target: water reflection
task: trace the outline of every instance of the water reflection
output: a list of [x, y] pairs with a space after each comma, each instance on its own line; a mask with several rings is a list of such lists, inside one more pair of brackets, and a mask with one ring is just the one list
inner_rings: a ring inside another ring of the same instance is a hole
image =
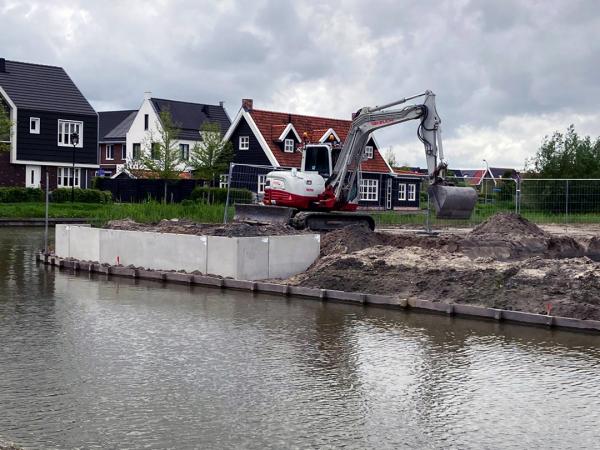
[[0, 381], [0, 433], [26, 446], [71, 448], [152, 447], [244, 447], [261, 448], [343, 446], [354, 448], [521, 448], [525, 446], [550, 448], [593, 447], [598, 440], [600, 352], [597, 336], [318, 302], [146, 282], [91, 275], [74, 275], [35, 265], [31, 260], [42, 236], [24, 229], [0, 234], [0, 249], [11, 255], [10, 264], [0, 265], [0, 359], [3, 363]]

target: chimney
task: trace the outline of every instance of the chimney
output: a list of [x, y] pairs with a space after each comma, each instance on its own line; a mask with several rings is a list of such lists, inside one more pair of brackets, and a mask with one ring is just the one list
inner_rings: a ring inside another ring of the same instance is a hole
[[6, 72], [6, 63], [5, 58], [0, 58], [0, 72]]
[[145, 91], [144, 94], [144, 99], [147, 100], [151, 99], [152, 95], [152, 92], [150, 91]]
[[242, 107], [247, 111], [251, 111], [253, 108], [253, 99], [242, 99]]
[[222, 107], [224, 106], [224, 101], [219, 101], [219, 106]]

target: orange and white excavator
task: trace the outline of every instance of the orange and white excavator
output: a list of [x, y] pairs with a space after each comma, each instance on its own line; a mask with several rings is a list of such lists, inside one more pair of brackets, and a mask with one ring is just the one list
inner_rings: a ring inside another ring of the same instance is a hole
[[[263, 205], [248, 205], [236, 204], [235, 220], [281, 223], [288, 223], [295, 227], [321, 231], [338, 228], [351, 224], [364, 224], [374, 229], [375, 223], [370, 215], [356, 212], [359, 198], [360, 175], [360, 165], [364, 157], [365, 147], [371, 134], [376, 130], [412, 120], [420, 120], [417, 135], [424, 146], [429, 178], [428, 193], [434, 204], [437, 218], [458, 219], [469, 219], [477, 200], [477, 192], [471, 187], [455, 187], [446, 181], [447, 164], [444, 159], [441, 137], [441, 121], [436, 110], [434, 92], [427, 92], [380, 106], [361, 108], [354, 116], [350, 130], [334, 165], [332, 159], [332, 148], [330, 144], [308, 144], [304, 145], [301, 170], [275, 171], [267, 173]], [[399, 109], [389, 109], [420, 97], [424, 98], [422, 103], [408, 105]]]

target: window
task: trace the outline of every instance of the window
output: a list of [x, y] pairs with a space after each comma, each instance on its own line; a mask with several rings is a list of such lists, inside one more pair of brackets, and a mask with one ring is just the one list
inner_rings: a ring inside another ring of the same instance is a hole
[[[69, 187], [73, 186], [79, 188], [80, 186], [80, 168], [75, 168], [74, 173], [72, 167], [58, 167], [57, 172], [57, 183], [58, 187]], [[73, 184], [73, 172], [75, 176]]]
[[360, 200], [365, 201], [378, 201], [378, 180], [366, 179], [361, 179], [360, 190]]
[[126, 144], [122, 144], [121, 147], [121, 156], [122, 160], [126, 160], [127, 158], [127, 149]]
[[400, 183], [398, 186], [399, 190], [398, 188], [399, 195], [398, 193], [398, 200], [403, 201], [407, 200], [406, 199], [406, 184], [404, 183]]
[[239, 150], [248, 150], [249, 148], [249, 136], [240, 136], [239, 139]]
[[185, 161], [189, 160], [189, 144], [179, 144], [180, 152], [180, 159]]
[[78, 141], [75, 147], [79, 148], [83, 148], [83, 122], [77, 121], [58, 120], [58, 146], [73, 146], [72, 137], [75, 132], [78, 136]]
[[227, 174], [221, 174], [219, 180], [219, 188], [224, 189], [224, 188], [228, 188], [229, 182], [229, 175]]
[[373, 159], [373, 146], [365, 146], [365, 151], [364, 156], [365, 154], [365, 159]]
[[106, 149], [105, 154], [106, 160], [113, 160], [114, 158], [114, 149], [113, 145], [109, 145], [106, 145]]
[[158, 143], [151, 143], [151, 155], [150, 155], [153, 160], [158, 160], [160, 156], [160, 152], [159, 145]]
[[266, 182], [266, 175], [258, 175], [257, 193], [262, 194], [264, 194]]
[[294, 140], [292, 139], [285, 139], [284, 144], [284, 151], [287, 152], [293, 153], [294, 151]]
[[144, 130], [147, 131], [149, 127], [149, 116], [150, 115], [146, 114], [144, 116]]
[[40, 134], [40, 119], [35, 117], [31, 117], [30, 120], [30, 134]]
[[411, 201], [415, 201], [416, 199], [416, 184], [408, 184], [408, 200]]
[[141, 156], [141, 144], [139, 143], [134, 143], [133, 146], [133, 155], [132, 155], [134, 159], [139, 159]]

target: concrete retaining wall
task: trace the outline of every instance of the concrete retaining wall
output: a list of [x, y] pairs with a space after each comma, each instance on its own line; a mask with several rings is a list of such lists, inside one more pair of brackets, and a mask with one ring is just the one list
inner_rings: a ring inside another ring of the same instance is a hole
[[320, 250], [320, 235], [309, 234], [282, 236], [246, 237], [201, 236], [165, 233], [100, 229], [83, 226], [62, 224], [55, 227], [55, 254], [62, 258], [71, 258], [83, 261], [96, 261], [102, 264], [143, 267], [155, 270], [195, 271], [243, 280], [254, 280], [272, 278], [286, 278], [306, 270], [318, 257]]

